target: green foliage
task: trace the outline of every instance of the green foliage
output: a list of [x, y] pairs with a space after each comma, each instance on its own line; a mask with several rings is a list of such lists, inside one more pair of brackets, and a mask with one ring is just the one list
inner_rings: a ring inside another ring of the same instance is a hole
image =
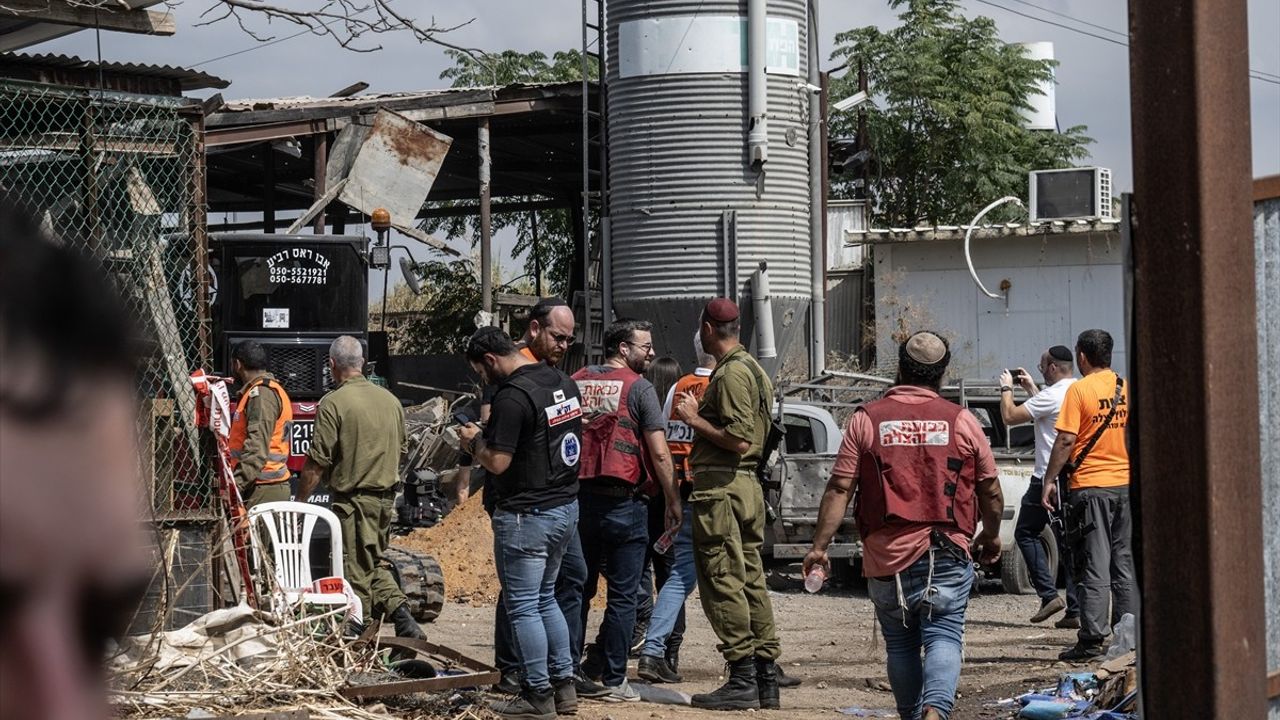
[[[389, 344], [392, 354], [444, 354], [461, 352], [475, 328], [474, 318], [481, 305], [479, 278], [476, 274], [476, 266], [470, 259], [447, 261], [428, 261], [417, 266], [423, 277], [423, 295], [414, 295], [406, 285], [397, 285], [387, 299]], [[371, 316], [376, 316], [381, 308], [380, 304], [371, 303]], [[392, 314], [402, 312], [411, 313], [399, 318]], [[376, 327], [371, 320], [371, 328]]]
[[[562, 82], [577, 81], [581, 79], [581, 51], [574, 49], [554, 52], [550, 60], [541, 52], [522, 53], [512, 50], [477, 57], [456, 50], [446, 50], [445, 54], [455, 62], [454, 67], [445, 69], [439, 77], [451, 81], [451, 87], [462, 87], [501, 86], [518, 83]], [[594, 57], [588, 57], [590, 79], [597, 79], [599, 75], [598, 63]]]
[[[525, 83], [577, 81], [581, 79], [581, 54], [578, 49], [554, 52], [550, 59], [542, 52], [521, 53], [511, 50], [478, 58], [456, 51], [446, 51], [456, 64], [441, 73], [440, 78], [451, 81], [451, 87], [463, 87]], [[524, 272], [532, 278], [540, 261], [545, 278], [544, 293], [564, 295], [568, 290], [569, 276], [574, 257], [573, 229], [570, 211], [563, 209], [537, 211], [538, 239], [537, 258], [533, 252], [533, 212], [495, 213], [491, 219], [492, 232], [514, 227], [517, 237], [514, 254], [526, 254]], [[471, 238], [473, 246], [479, 236], [479, 219], [475, 216], [430, 219], [423, 224], [427, 232], [454, 238]], [[599, 75], [598, 62], [589, 56], [589, 77], [596, 79]], [[510, 197], [505, 200], [515, 201], [543, 199], [535, 197]]]
[[[1052, 62], [1029, 59], [1021, 46], [1007, 44], [998, 37], [996, 25], [989, 17], [965, 18], [960, 13], [958, 0], [891, 0], [892, 7], [901, 7], [901, 25], [886, 32], [870, 26], [838, 34], [833, 58], [847, 62], [852, 70], [832, 82], [831, 97], [838, 98], [855, 94], [859, 61], [866, 69], [875, 107], [867, 105], [869, 138], [881, 166], [869, 185], [877, 222], [898, 228], [923, 224], [968, 222], [985, 204], [1009, 194], [1026, 199], [1029, 170], [1068, 167], [1088, 155], [1084, 126], [1071, 127], [1059, 133], [1024, 129], [1023, 116], [1038, 82], [1052, 77]], [[856, 113], [848, 112], [832, 117], [831, 137], [855, 135]], [[1021, 210], [1008, 205], [988, 217], [994, 220], [1018, 217]], [[854, 186], [848, 181], [833, 182], [834, 194], [851, 198]]]

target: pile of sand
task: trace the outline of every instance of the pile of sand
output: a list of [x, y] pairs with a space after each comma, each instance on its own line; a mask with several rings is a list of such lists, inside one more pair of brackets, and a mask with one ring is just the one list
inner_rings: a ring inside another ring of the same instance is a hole
[[[481, 607], [494, 605], [501, 587], [495, 568], [493, 552], [493, 535], [489, 516], [484, 510], [481, 494], [477, 493], [469, 498], [463, 505], [456, 507], [438, 524], [430, 528], [416, 530], [407, 536], [396, 540], [394, 544], [434, 556], [441, 566], [444, 576], [446, 598], [450, 601]], [[606, 595], [605, 578], [601, 577], [592, 607], [603, 608]]]
[[434, 556], [440, 564], [444, 575], [447, 600], [478, 606], [493, 606], [501, 587], [494, 567], [492, 527], [478, 492], [460, 506], [456, 507], [438, 524], [430, 528], [416, 530], [406, 537], [395, 541], [400, 545]]

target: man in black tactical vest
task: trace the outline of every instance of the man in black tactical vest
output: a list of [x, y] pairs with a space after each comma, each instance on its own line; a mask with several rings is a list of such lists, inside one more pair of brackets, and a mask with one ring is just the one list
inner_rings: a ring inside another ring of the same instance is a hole
[[578, 466], [581, 453], [581, 406], [577, 384], [558, 369], [525, 357], [498, 327], [479, 328], [468, 343], [465, 356], [484, 382], [498, 385], [485, 429], [470, 423], [460, 431], [463, 448], [492, 475], [497, 505], [492, 517], [496, 569], [502, 588], [503, 600], [517, 640], [516, 649], [525, 673], [520, 694], [493, 707], [500, 716], [552, 720], [559, 714], [576, 712], [577, 700], [567, 624], [553, 594], [560, 565], [578, 522]]

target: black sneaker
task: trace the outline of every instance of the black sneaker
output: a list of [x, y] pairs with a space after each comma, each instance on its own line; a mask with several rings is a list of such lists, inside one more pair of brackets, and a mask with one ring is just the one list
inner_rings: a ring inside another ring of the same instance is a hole
[[1038, 611], [1030, 618], [1030, 622], [1035, 623], [1040, 623], [1046, 620], [1065, 609], [1066, 605], [1065, 601], [1059, 596], [1055, 595], [1053, 598], [1043, 601]]
[[651, 655], [642, 655], [639, 660], [637, 673], [639, 677], [656, 684], [667, 683], [682, 683], [682, 677], [671, 668], [665, 658]]
[[578, 708], [578, 699], [573, 678], [566, 678], [553, 681], [554, 703], [556, 713], [562, 715], [576, 715]]
[[1080, 629], [1080, 619], [1078, 615], [1068, 615], [1060, 619], [1054, 623], [1054, 628], [1065, 629]]
[[1060, 660], [1070, 662], [1088, 662], [1104, 655], [1104, 649], [1100, 644], [1096, 645], [1077, 643], [1076, 645], [1062, 652], [1058, 656]]
[[554, 692], [550, 689], [540, 692], [525, 687], [519, 695], [492, 703], [489, 708], [501, 717], [510, 720], [553, 720], [557, 717]]
[[609, 695], [610, 691], [602, 685], [591, 680], [581, 674], [577, 674], [574, 679], [575, 692], [577, 697], [597, 699]]

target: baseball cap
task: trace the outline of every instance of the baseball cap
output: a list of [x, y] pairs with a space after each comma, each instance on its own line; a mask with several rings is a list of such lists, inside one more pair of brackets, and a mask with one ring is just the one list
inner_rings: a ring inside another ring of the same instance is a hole
[[739, 307], [731, 300], [727, 298], [719, 297], [712, 300], [705, 306], [704, 313], [707, 318], [717, 323], [724, 323], [739, 319]]

